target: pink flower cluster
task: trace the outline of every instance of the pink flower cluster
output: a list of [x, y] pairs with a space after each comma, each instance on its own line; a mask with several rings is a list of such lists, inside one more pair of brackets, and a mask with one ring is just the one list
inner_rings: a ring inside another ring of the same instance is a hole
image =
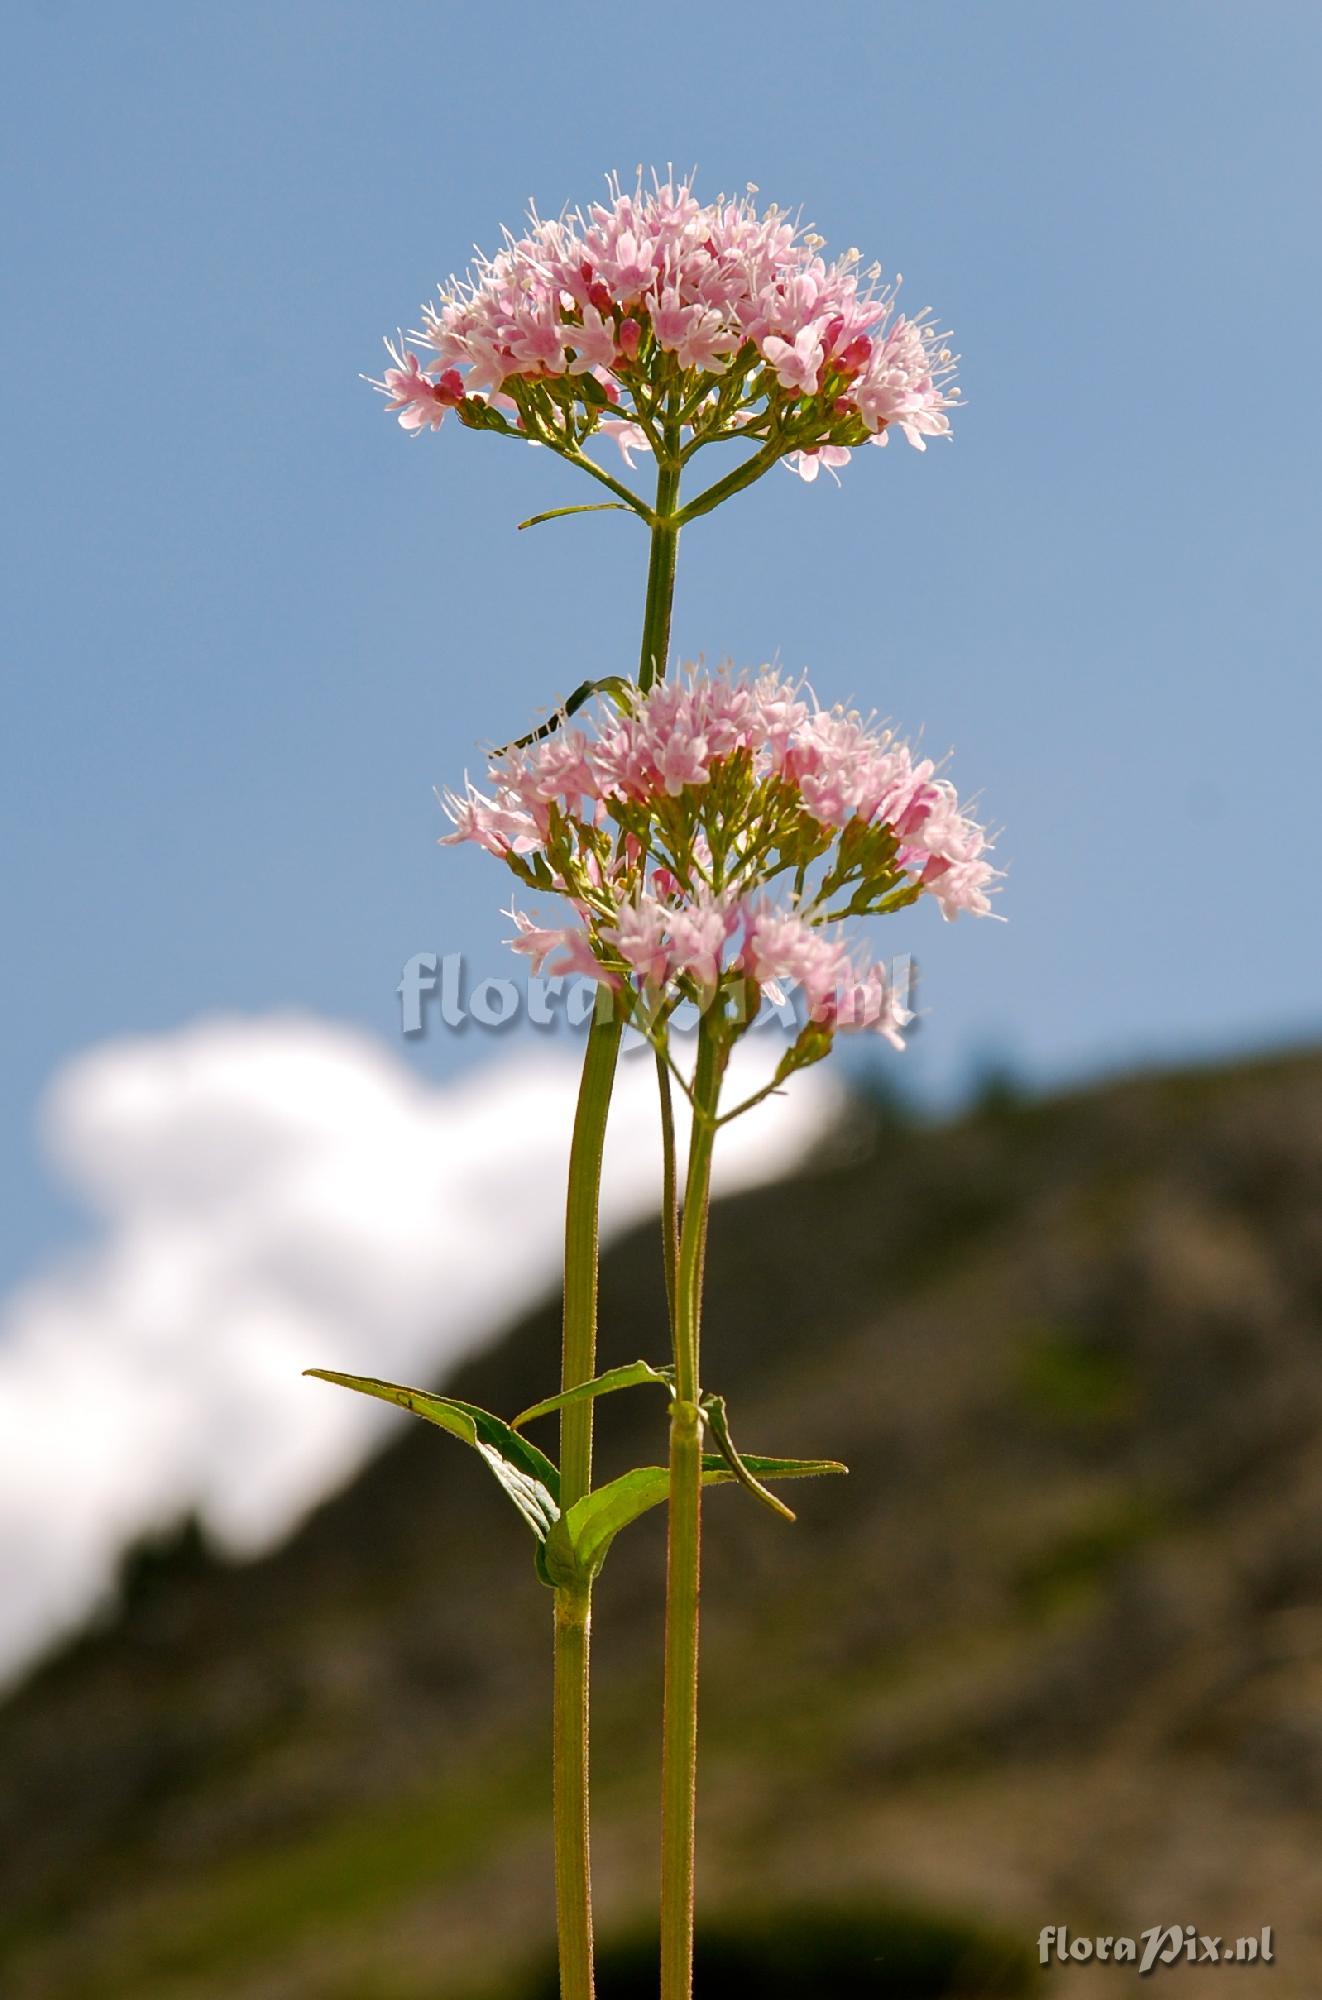
[[[735, 365], [747, 371], [757, 395], [779, 400], [824, 398], [829, 425], [855, 418], [860, 438], [883, 444], [893, 424], [918, 448], [949, 429], [954, 359], [925, 312], [911, 319], [895, 313], [896, 285], [879, 285], [877, 269], [860, 278], [857, 251], [828, 264], [820, 254], [821, 238], [803, 232], [774, 205], [761, 214], [748, 197], [700, 205], [688, 181], [666, 181], [628, 193], [613, 184], [610, 200], [547, 222], [533, 215], [527, 231], [450, 285], [425, 309], [423, 330], [411, 336], [434, 351], [426, 370], [414, 352], [391, 350], [393, 365], [380, 384], [406, 428], [437, 427], [461, 384], [465, 397], [491, 397], [517, 382], [594, 376], [612, 403], [635, 384], [645, 354], [659, 352], [716, 386]], [[824, 438], [793, 459], [804, 478], [816, 477], [819, 449], [838, 465], [843, 447]], [[641, 430], [616, 418], [622, 448], [647, 443]]]
[[[830, 1029], [868, 1026], [897, 1041], [905, 1010], [877, 965], [859, 974], [840, 928], [841, 914], [883, 912], [929, 894], [948, 920], [963, 912], [987, 914], [994, 875], [984, 831], [960, 806], [954, 787], [898, 739], [845, 708], [822, 709], [806, 688], [767, 669], [751, 674], [689, 670], [639, 696], [623, 711], [602, 705], [590, 730], [569, 726], [492, 759], [492, 791], [445, 795], [454, 830], [445, 842], [472, 841], [506, 860], [520, 881], [567, 896], [577, 920], [545, 929], [517, 911], [515, 949], [556, 972], [576, 971], [656, 997], [672, 991], [707, 996], [722, 983], [748, 982], [777, 1002], [786, 983], [802, 989], [812, 1020]], [[795, 891], [781, 904], [767, 891], [792, 870]]]
[[989, 914], [988, 890], [995, 876], [983, 828], [962, 810], [954, 786], [938, 776], [932, 759], [915, 759], [908, 745], [849, 709], [820, 707], [804, 687], [766, 669], [754, 675], [687, 671], [638, 698], [631, 712], [602, 711], [594, 734], [569, 726], [492, 761], [493, 798], [469, 786], [463, 797], [447, 792], [446, 805], [456, 829], [445, 842], [475, 841], [496, 855], [527, 854], [545, 845], [553, 805], [575, 814], [588, 801], [600, 819], [616, 803], [648, 807], [709, 783], [715, 767], [742, 752], [753, 783], [779, 779], [817, 825], [840, 833], [852, 822], [887, 825], [897, 835], [898, 861], [937, 902], [947, 920], [963, 912]]
[[600, 934], [623, 964], [615, 971], [595, 952], [588, 931], [580, 924], [543, 928], [517, 909], [510, 912], [519, 934], [511, 941], [514, 950], [529, 957], [535, 972], [578, 973], [617, 987], [631, 973], [654, 1004], [658, 995], [683, 984], [704, 998], [714, 992], [723, 975], [751, 981], [777, 1005], [789, 986], [802, 989], [811, 1021], [830, 1031], [868, 1029], [903, 1049], [902, 1030], [913, 1017], [878, 963], [859, 973], [841, 936], [760, 898], [700, 894], [686, 901], [670, 882], [664, 895], [656, 889], [638, 891]]
[[[871, 1029], [902, 1049], [902, 1031], [912, 1017], [878, 964], [858, 974], [842, 936], [762, 897], [703, 893], [686, 900], [669, 884], [669, 896], [641, 890], [602, 934], [651, 996], [684, 984], [703, 997], [712, 993], [723, 976], [750, 981], [777, 1004], [790, 986], [802, 989], [810, 1020], [829, 1029]], [[515, 912], [521, 933], [513, 948], [530, 953], [538, 970], [556, 950], [553, 970], [591, 972], [597, 979], [619, 980], [583, 949], [584, 932], [571, 925], [556, 933], [526, 931]]]

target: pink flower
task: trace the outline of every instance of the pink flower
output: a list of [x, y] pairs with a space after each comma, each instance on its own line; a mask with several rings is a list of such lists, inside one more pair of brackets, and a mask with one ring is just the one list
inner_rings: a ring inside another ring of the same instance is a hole
[[758, 733], [764, 741], [772, 768], [778, 772], [783, 769], [791, 744], [807, 724], [810, 712], [808, 706], [799, 696], [798, 688], [781, 680], [778, 675], [768, 670], [762, 673], [752, 685], [751, 693]]
[[616, 357], [616, 344], [613, 326], [603, 318], [594, 305], [588, 304], [583, 311], [583, 325], [578, 328], [570, 327], [565, 331], [568, 342], [575, 349], [575, 357], [568, 365], [568, 372], [572, 375], [611, 369]]
[[706, 737], [690, 724], [688, 728], [677, 726], [666, 732], [654, 732], [651, 746], [654, 765], [662, 786], [668, 795], [675, 798], [689, 785], [703, 785], [708, 781], [711, 752]]
[[821, 321], [812, 321], [798, 330], [790, 342], [772, 334], [761, 344], [764, 357], [773, 368], [782, 387], [810, 395], [815, 394], [823, 358], [822, 325]]
[[636, 899], [621, 906], [615, 925], [603, 931], [603, 937], [613, 944], [638, 977], [648, 984], [663, 987], [669, 977], [671, 962], [667, 933], [670, 913], [653, 897], [640, 892]]
[[588, 740], [581, 730], [565, 727], [520, 749], [510, 751], [492, 767], [492, 775], [498, 778], [503, 795], [523, 807], [535, 820], [539, 809], [558, 799], [572, 804], [584, 796], [595, 796], [595, 776], [588, 758]]
[[721, 314], [698, 303], [682, 304], [677, 290], [671, 287], [650, 303], [649, 310], [658, 345], [676, 354], [682, 366], [717, 374], [726, 371], [730, 349], [737, 343]]
[[507, 802], [488, 799], [469, 783], [465, 797], [448, 791], [442, 796], [442, 804], [455, 829], [453, 833], [441, 837], [440, 844], [451, 845], [472, 841], [497, 857], [531, 852], [541, 845], [543, 834], [536, 821], [530, 814]]
[[635, 467], [632, 452], [639, 450], [651, 453], [650, 441], [639, 425], [626, 420], [609, 418], [602, 420], [598, 427], [602, 434], [612, 438], [618, 446], [626, 466], [631, 470]]
[[[529, 957], [534, 973], [540, 974], [548, 965], [552, 975], [580, 974], [618, 988], [618, 977], [605, 968], [594, 953], [588, 933], [578, 924], [549, 928], [538, 927], [524, 912], [512, 909], [507, 912], [516, 925], [519, 935], [508, 942], [516, 952]], [[554, 964], [549, 963], [555, 954], [560, 954]]]
[[418, 356], [410, 350], [401, 351], [387, 341], [387, 349], [396, 365], [385, 370], [382, 379], [371, 384], [388, 397], [387, 411], [398, 412], [401, 428], [418, 433], [424, 428], [439, 429], [447, 411], [464, 399], [463, 379], [452, 368], [435, 381], [423, 371]]
[[668, 914], [672, 945], [671, 957], [675, 971], [685, 973], [703, 990], [713, 988], [720, 977], [723, 948], [738, 923], [738, 904], [719, 897], [704, 895]]
[[839, 485], [838, 475], [835, 469], [848, 463], [852, 455], [849, 448], [827, 444], [812, 450], [805, 449], [788, 455], [783, 463], [806, 483], [814, 483], [822, 467], [826, 468]]
[[802, 985], [811, 1016], [817, 1016], [848, 971], [848, 956], [840, 940], [795, 914], [763, 901], [751, 905], [744, 914], [744, 938], [739, 961], [742, 969], [776, 999], [783, 981]]
[[818, 710], [807, 719], [786, 759], [786, 770], [798, 784], [806, 807], [823, 825], [840, 827], [857, 815], [874, 784], [875, 761], [885, 742], [868, 730], [857, 715], [838, 707], [831, 710]]
[[924, 451], [926, 437], [948, 434], [951, 426], [945, 411], [954, 406], [954, 395], [943, 386], [956, 365], [948, 349], [936, 347], [939, 337], [920, 316], [913, 320], [899, 319], [875, 345], [865, 370], [849, 389], [849, 396], [877, 443], [885, 443], [885, 426], [896, 423], [913, 446]]
[[979, 916], [993, 914], [987, 891], [997, 872], [987, 861], [974, 859], [952, 862], [938, 856], [928, 861], [923, 870], [921, 878], [924, 888], [930, 891], [939, 905], [943, 918], [952, 922], [962, 911]]
[[836, 1028], [844, 1030], [869, 1030], [879, 1034], [900, 1052], [905, 1048], [902, 1031], [915, 1018], [887, 978], [881, 966], [873, 964], [860, 980], [846, 983], [836, 995], [830, 1018]]
[[595, 205], [590, 212], [594, 226], [587, 231], [584, 241], [584, 268], [595, 269], [597, 281], [603, 284], [611, 295], [622, 302], [632, 300], [648, 288], [656, 275], [659, 241], [648, 228], [647, 203], [618, 197], [611, 211]]
[[565, 370], [565, 358], [572, 329], [545, 312], [540, 302], [534, 300], [517, 307], [503, 328], [505, 352], [510, 363], [509, 373], [537, 376], [542, 374], [557, 375]]
[[917, 868], [922, 885], [934, 896], [944, 918], [951, 921], [962, 912], [983, 916], [992, 913], [988, 892], [997, 872], [984, 855], [987, 837], [982, 827], [961, 809], [954, 787], [944, 780], [922, 782], [896, 825], [905, 843], [899, 855], [905, 865]]

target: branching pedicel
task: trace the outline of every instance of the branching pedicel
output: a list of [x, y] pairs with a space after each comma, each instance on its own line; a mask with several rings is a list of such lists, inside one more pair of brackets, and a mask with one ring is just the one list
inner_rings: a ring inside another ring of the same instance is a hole
[[[638, 676], [581, 686], [551, 721], [491, 760], [488, 790], [446, 795], [456, 841], [473, 840], [501, 859], [528, 890], [566, 899], [566, 920], [545, 925], [516, 908], [514, 949], [599, 982], [570, 1151], [560, 1390], [508, 1422], [466, 1403], [369, 1378], [315, 1373], [409, 1409], [477, 1449], [533, 1531], [538, 1576], [555, 1591], [554, 1791], [557, 1915], [562, 2000], [593, 2000], [588, 1807], [588, 1642], [592, 1583], [615, 1536], [646, 1509], [669, 1507], [662, 1811], [661, 2000], [691, 1996], [701, 1489], [732, 1481], [792, 1520], [770, 1483], [845, 1469], [831, 1461], [745, 1457], [735, 1447], [723, 1398], [703, 1386], [700, 1364], [702, 1281], [712, 1154], [718, 1128], [829, 1051], [838, 1031], [871, 1028], [901, 1048], [907, 1007], [845, 926], [932, 897], [944, 915], [987, 914], [993, 877], [984, 835], [943, 777], [891, 735], [770, 671], [666, 674], [679, 531], [781, 463], [809, 482], [896, 427], [918, 448], [949, 431], [954, 358], [925, 313], [907, 320], [876, 266], [861, 280], [857, 252], [826, 263], [820, 239], [748, 198], [701, 205], [685, 180], [635, 190], [527, 229], [425, 308], [415, 347], [393, 342], [379, 388], [407, 431], [437, 430], [451, 409], [465, 426], [549, 447], [614, 497], [533, 518], [626, 508], [647, 526], [650, 548]], [[620, 1034], [629, 1020], [656, 1048], [664, 1155], [663, 1250], [674, 1353], [664, 1366], [642, 1361], [596, 1374], [597, 1220], [603, 1144]], [[598, 1397], [639, 1385], [663, 1392], [670, 1408], [670, 1460], [592, 1487], [592, 1413]], [[732, 1045], [786, 984], [803, 989], [808, 1019], [762, 1091], [723, 1112], [722, 1085]], [[586, 450], [599, 435], [655, 462], [655, 494], [648, 501]], [[739, 452], [735, 466], [681, 507], [680, 484], [696, 453], [716, 443]], [[684, 1000], [700, 1009], [696, 1061], [686, 1077], [672, 1045], [675, 1011]], [[671, 1095], [674, 1077], [692, 1113], [682, 1205]], [[523, 1425], [559, 1413], [560, 1465], [524, 1437]], [[588, 729], [568, 723], [595, 696]]]

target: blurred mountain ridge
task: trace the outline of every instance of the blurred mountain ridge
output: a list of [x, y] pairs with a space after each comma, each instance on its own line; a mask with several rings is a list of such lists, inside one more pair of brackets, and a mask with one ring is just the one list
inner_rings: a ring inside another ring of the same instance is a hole
[[[776, 1928], [787, 1912], [885, 1911], [951, 1939], [944, 1973], [876, 1948], [876, 1995], [1011, 1992], [1049, 1923], [1088, 1938], [1177, 1922], [1231, 1937], [1273, 1926], [1278, 1960], [1271, 1968], [1172, 1972], [1190, 1999], [1223, 1987], [1301, 2000], [1322, 1990], [1322, 1910], [1315, 1879], [1322, 1782], [1322, 1052], [1306, 1051], [1220, 1068], [1142, 1075], [1038, 1101], [1001, 1085], [951, 1125], [918, 1125], [886, 1101], [863, 1101], [799, 1176], [724, 1201], [713, 1216], [704, 1365], [745, 1450], [843, 1457], [852, 1477], [795, 1487], [790, 1528], [732, 1489], [712, 1494], [705, 1520], [701, 1882], [712, 1923]], [[478, 2000], [538, 1994], [551, 1927], [547, 1770], [549, 1610], [524, 1527], [468, 1452], [428, 1427], [404, 1420], [387, 1450], [268, 1559], [237, 1567], [216, 1561], [194, 1529], [130, 1557], [118, 1614], [45, 1662], [0, 1711], [0, 1993], [12, 2000]], [[632, 1527], [611, 1554], [597, 1592], [595, 1672], [598, 1915], [607, 1942], [645, 1927], [654, 1901], [662, 1519]], [[667, 1353], [658, 1241], [651, 1226], [608, 1250], [602, 1276], [602, 1366]], [[555, 1387], [559, 1310], [550, 1301], [446, 1386], [507, 1416]], [[639, 1389], [600, 1405], [598, 1478], [666, 1453], [662, 1399]], [[1134, 1976], [1065, 1966], [1047, 1982], [1063, 1994]]]

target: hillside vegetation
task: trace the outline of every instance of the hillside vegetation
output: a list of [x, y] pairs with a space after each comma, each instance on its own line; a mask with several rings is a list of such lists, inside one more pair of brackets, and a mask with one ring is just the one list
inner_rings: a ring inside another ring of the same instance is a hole
[[[940, 1130], [865, 1103], [799, 1178], [724, 1202], [713, 1219], [706, 1367], [746, 1450], [843, 1457], [852, 1477], [796, 1486], [792, 1528], [730, 1489], [707, 1507], [701, 1861], [706, 1931], [698, 2000], [856, 1992], [900, 1999], [1038, 1991], [1037, 1934], [1048, 1923], [1091, 1937], [1178, 1922], [1228, 1936], [1274, 1926], [1278, 1961], [1269, 1969], [1172, 1970], [1180, 1994], [1313, 2000], [1322, 1989], [1322, 1056], [1301, 1055], [1216, 1071], [1145, 1076], [1042, 1102], [1002, 1093]], [[193, 1531], [131, 1558], [118, 1615], [48, 1662], [0, 1712], [0, 1994], [27, 2000], [544, 2000], [551, 1926], [547, 1777], [548, 1606], [522, 1525], [470, 1453], [405, 1419], [389, 1448], [268, 1560], [219, 1564]], [[663, 1522], [658, 1513], [621, 1538], [600, 1581], [596, 1624], [597, 1870], [605, 2000], [650, 1992]], [[603, 1364], [666, 1354], [658, 1244], [649, 1228], [611, 1248], [603, 1272]], [[555, 1386], [558, 1320], [551, 1301], [456, 1379], [454, 1392], [509, 1414]], [[601, 1405], [600, 1475], [665, 1452], [663, 1401], [638, 1389]], [[1056, 1973], [1052, 1992], [1122, 1992], [1131, 1970]]]

